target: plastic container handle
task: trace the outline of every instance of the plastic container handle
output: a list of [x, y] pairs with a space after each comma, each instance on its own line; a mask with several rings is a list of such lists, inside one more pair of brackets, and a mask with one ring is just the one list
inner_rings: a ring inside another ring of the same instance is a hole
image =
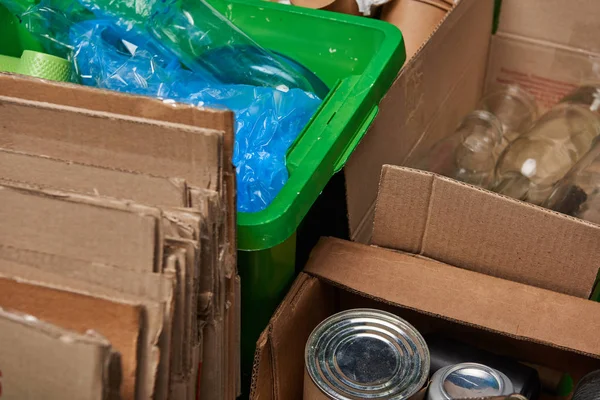
[[351, 155], [367, 132], [378, 113], [379, 110], [377, 105], [374, 105], [353, 138], [351, 139], [346, 148], [334, 165], [334, 173], [338, 172], [344, 167]]

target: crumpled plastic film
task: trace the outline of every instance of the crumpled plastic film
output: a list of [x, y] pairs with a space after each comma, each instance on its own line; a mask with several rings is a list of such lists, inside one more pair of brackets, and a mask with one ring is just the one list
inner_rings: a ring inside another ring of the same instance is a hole
[[236, 120], [236, 136], [233, 162], [236, 167], [238, 182], [238, 210], [242, 212], [257, 212], [268, 206], [289, 178], [284, 160], [286, 152], [321, 103], [320, 98], [296, 88], [285, 91], [259, 86], [210, 84], [195, 73], [181, 67], [177, 58], [164, 51], [160, 44], [147, 36], [133, 34], [108, 21], [93, 20], [74, 25], [71, 32], [71, 42], [74, 48], [73, 59], [76, 70], [83, 84], [125, 92], [151, 96], [202, 106], [234, 110]]

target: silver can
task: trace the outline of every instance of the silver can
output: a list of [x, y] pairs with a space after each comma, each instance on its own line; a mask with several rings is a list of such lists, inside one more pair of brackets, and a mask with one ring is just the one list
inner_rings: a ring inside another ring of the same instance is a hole
[[305, 399], [327, 399], [342, 400], [373, 399], [404, 400], [409, 398], [423, 387], [428, 378], [430, 362], [429, 350], [424, 339], [414, 327], [404, 320], [392, 314], [372, 309], [355, 309], [335, 314], [318, 325], [309, 337], [305, 350]]
[[427, 400], [450, 400], [510, 395], [515, 391], [512, 383], [508, 377], [503, 373], [487, 366], [475, 363], [460, 363], [462, 364], [453, 365], [440, 369], [433, 375], [428, 393]]

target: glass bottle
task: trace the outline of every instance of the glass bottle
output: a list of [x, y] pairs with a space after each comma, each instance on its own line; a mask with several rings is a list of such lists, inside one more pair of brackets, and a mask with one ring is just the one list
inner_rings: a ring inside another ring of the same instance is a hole
[[495, 163], [494, 150], [502, 141], [502, 126], [496, 117], [487, 111], [478, 110], [470, 113], [463, 120], [455, 132], [450, 136], [442, 140], [432, 147], [421, 160], [414, 165], [415, 168], [432, 172], [474, 185], [487, 188], [492, 182]]
[[580, 88], [563, 99], [561, 103], [551, 109], [540, 118], [529, 131], [521, 135], [507, 147], [498, 160], [494, 190], [500, 193], [536, 204], [542, 204], [549, 196], [555, 183], [561, 179], [590, 149], [594, 140], [600, 133], [600, 116], [597, 112], [600, 105], [593, 97], [580, 95]]
[[502, 125], [503, 137], [502, 144], [497, 149], [498, 156], [509, 143], [515, 140], [520, 134], [529, 130], [538, 116], [538, 107], [535, 98], [528, 92], [520, 86], [513, 84], [499, 87], [485, 95], [481, 100], [477, 109], [485, 110], [495, 115]]
[[555, 186], [552, 193], [544, 203], [543, 206], [562, 213], [576, 217], [595, 223], [600, 224], [600, 138], [596, 138], [594, 145], [591, 151], [586, 154]]

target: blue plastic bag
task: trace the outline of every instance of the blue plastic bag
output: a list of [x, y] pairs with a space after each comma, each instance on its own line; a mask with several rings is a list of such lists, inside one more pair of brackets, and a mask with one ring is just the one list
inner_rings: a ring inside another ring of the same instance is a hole
[[287, 150], [310, 119], [322, 101], [313, 94], [297, 89], [280, 90], [261, 86], [216, 84], [207, 82], [203, 76], [183, 68], [176, 57], [150, 36], [134, 33], [105, 20], [93, 20], [75, 24], [71, 30], [71, 44], [73, 48], [73, 62], [83, 84], [119, 91], [144, 95], [202, 106], [234, 110], [236, 120], [236, 133], [233, 162], [236, 168], [238, 185], [238, 210], [244, 212], [255, 212], [267, 208], [288, 179], [285, 158]]

